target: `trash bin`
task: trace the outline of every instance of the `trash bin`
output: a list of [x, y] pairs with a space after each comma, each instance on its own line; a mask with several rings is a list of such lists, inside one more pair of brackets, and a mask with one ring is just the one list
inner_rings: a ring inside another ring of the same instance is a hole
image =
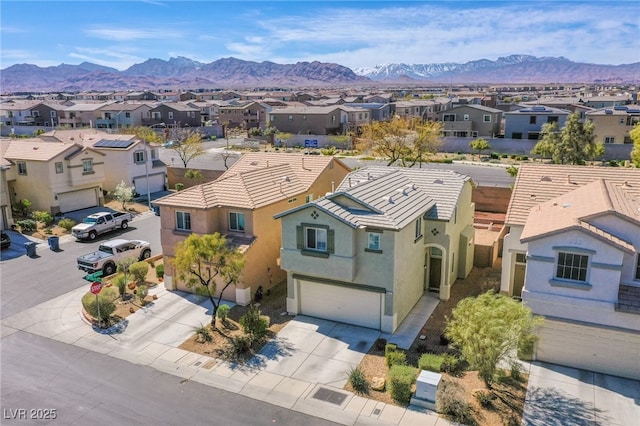
[[48, 242], [50, 249], [54, 251], [58, 251], [59, 249], [59, 237], [57, 236], [49, 236], [48, 238]]
[[158, 216], [160, 216], [160, 210], [159, 206], [155, 205], [152, 205], [153, 210], [155, 215]]
[[34, 242], [25, 242], [24, 245], [27, 252], [27, 255], [30, 257], [35, 257], [36, 255], [36, 243]]

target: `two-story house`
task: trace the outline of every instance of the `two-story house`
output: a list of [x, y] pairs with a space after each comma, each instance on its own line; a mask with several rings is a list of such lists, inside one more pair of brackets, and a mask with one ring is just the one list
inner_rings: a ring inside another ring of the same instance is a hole
[[245, 253], [246, 264], [239, 282], [236, 286], [230, 287], [223, 297], [243, 305], [250, 303], [258, 287], [262, 286], [265, 291], [284, 280], [286, 276], [279, 263], [281, 240], [280, 222], [274, 219], [274, 215], [291, 207], [305, 204], [330, 191], [347, 175], [350, 169], [339, 160], [328, 156], [307, 156], [294, 154], [254, 152], [245, 154], [236, 162], [217, 180], [192, 187], [155, 201], [160, 210], [161, 226], [161, 241], [165, 264], [165, 286], [169, 289], [186, 290], [185, 284], [179, 280], [171, 266], [171, 259], [175, 256], [176, 245], [192, 233], [207, 234], [218, 232], [225, 235], [228, 243]]
[[560, 130], [565, 124], [570, 112], [565, 110], [540, 105], [522, 108], [503, 113], [505, 124], [504, 137], [507, 139], [521, 139], [538, 140], [544, 124], [556, 122]]
[[628, 133], [633, 129], [636, 124], [640, 123], [640, 105], [628, 105], [626, 106], [618, 106], [610, 108], [605, 108], [589, 111], [585, 113], [585, 118], [592, 121], [594, 125], [595, 141], [607, 144], [612, 144], [633, 143]]
[[58, 115], [58, 122], [60, 126], [75, 128], [88, 127], [99, 127], [98, 122], [101, 117], [100, 109], [109, 103], [80, 103], [69, 101], [71, 104], [65, 107]]
[[335, 191], [310, 203], [296, 207], [276, 215], [282, 222], [281, 267], [287, 271], [287, 310], [292, 313], [308, 315], [381, 330], [388, 333], [394, 332], [425, 292], [432, 291], [443, 300], [449, 300], [451, 287], [457, 278], [465, 278], [472, 268], [474, 251], [474, 230], [473, 226], [474, 204], [471, 200], [472, 182], [470, 178], [452, 171], [378, 167], [365, 167], [349, 174]]
[[640, 379], [640, 248], [640, 171], [633, 169], [614, 169], [595, 167], [552, 165], [523, 165], [519, 170], [506, 219], [509, 232], [504, 239], [501, 292], [521, 298], [536, 314], [546, 316], [545, 324], [538, 330], [540, 338], [535, 354], [538, 360], [616, 375]]
[[235, 105], [220, 106], [218, 114], [218, 123], [226, 125], [230, 127], [241, 127], [245, 129], [258, 127], [262, 128], [266, 127], [267, 115], [271, 108], [270, 106], [261, 102], [245, 102]]
[[497, 109], [474, 104], [468, 104], [455, 106], [446, 111], [438, 113], [438, 121], [443, 121], [443, 128], [444, 136], [465, 137], [487, 137], [494, 138], [501, 133], [502, 111]]
[[201, 125], [200, 110], [196, 108], [183, 103], [173, 102], [162, 102], [151, 108], [149, 112], [151, 116], [143, 119], [142, 124], [149, 126], [159, 126], [164, 125], [168, 127], [198, 127]]
[[95, 121], [97, 128], [118, 129], [142, 126], [144, 121], [149, 118], [152, 107], [151, 103], [135, 102], [119, 102], [101, 106], [98, 110], [99, 115]]
[[269, 126], [277, 128], [281, 132], [296, 134], [332, 135], [344, 133], [344, 124], [348, 122], [347, 113], [341, 109], [339, 105], [315, 107], [310, 106], [302, 107], [291, 107], [274, 109], [269, 112]]
[[9, 195], [13, 206], [17, 200], [25, 199], [30, 200], [33, 210], [45, 211], [55, 214], [91, 207], [103, 204], [102, 184], [105, 178], [104, 154], [77, 143], [47, 142], [36, 138], [6, 141], [9, 145], [4, 153], [4, 158], [10, 161], [15, 169], [15, 179], [8, 181]]

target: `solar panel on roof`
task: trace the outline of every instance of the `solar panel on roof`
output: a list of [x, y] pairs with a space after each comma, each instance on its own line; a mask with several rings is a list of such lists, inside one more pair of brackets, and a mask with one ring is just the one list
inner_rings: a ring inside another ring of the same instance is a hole
[[94, 147], [117, 148], [127, 148], [133, 144], [134, 144], [134, 140], [107, 140], [103, 139], [94, 144]]

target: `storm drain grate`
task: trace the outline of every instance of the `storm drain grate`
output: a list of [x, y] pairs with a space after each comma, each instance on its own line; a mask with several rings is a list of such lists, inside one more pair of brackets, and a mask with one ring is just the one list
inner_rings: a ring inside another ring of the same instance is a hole
[[313, 398], [338, 405], [341, 405], [346, 399], [347, 395], [334, 391], [324, 388], [319, 388], [313, 396]]

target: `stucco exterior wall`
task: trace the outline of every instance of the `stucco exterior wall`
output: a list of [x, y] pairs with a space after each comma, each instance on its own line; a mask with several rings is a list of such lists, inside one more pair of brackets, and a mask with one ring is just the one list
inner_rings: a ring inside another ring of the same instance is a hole
[[503, 242], [503, 252], [502, 261], [501, 280], [500, 293], [506, 295], [513, 296], [513, 290], [512, 286], [515, 264], [515, 257], [516, 253], [526, 253], [529, 245], [520, 242], [523, 226], [517, 225], [512, 225], [505, 236]]

